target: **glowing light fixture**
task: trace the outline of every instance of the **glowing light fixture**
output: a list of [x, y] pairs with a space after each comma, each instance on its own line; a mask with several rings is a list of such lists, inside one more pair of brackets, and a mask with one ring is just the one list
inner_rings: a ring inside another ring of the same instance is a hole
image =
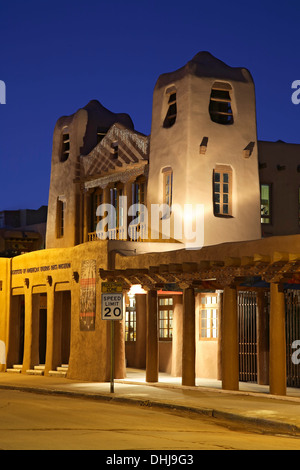
[[136, 294], [146, 294], [147, 292], [143, 289], [141, 285], [132, 285], [128, 293], [128, 297], [133, 296]]

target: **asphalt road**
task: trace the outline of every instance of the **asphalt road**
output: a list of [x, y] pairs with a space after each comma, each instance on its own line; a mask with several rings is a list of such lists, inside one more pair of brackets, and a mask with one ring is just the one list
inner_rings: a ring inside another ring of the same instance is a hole
[[251, 432], [246, 428], [237, 429], [227, 423], [220, 424], [216, 419], [202, 416], [192, 416], [185, 412], [181, 413], [131, 405], [82, 399], [42, 395], [20, 391], [0, 391], [0, 450], [122, 450], [126, 449], [141, 450], [252, 450], [300, 450], [300, 437], [273, 435]]

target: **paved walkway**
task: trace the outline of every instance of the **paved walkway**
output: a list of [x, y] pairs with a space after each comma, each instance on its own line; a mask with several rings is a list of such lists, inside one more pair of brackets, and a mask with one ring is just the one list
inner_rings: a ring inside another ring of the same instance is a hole
[[269, 394], [269, 387], [255, 384], [240, 383], [240, 390], [236, 392], [225, 391], [221, 389], [221, 383], [218, 381], [199, 379], [196, 387], [184, 387], [180, 385], [180, 378], [175, 378], [160, 373], [159, 382], [154, 384], [145, 383], [145, 372], [129, 369], [126, 379], [114, 380], [114, 393], [110, 393], [110, 383], [90, 383], [60, 378], [8, 373], [0, 373], [0, 394], [2, 389], [14, 389], [39, 393], [45, 393], [92, 399], [112, 400], [122, 403], [135, 404], [140, 406], [161, 407], [183, 410], [199, 414], [203, 413], [216, 418], [234, 420], [275, 432], [300, 434], [300, 389], [289, 389], [286, 397], [273, 396]]

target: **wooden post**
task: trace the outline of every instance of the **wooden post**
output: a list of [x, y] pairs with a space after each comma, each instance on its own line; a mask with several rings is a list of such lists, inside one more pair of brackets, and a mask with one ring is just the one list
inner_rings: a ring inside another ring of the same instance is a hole
[[277, 395], [286, 395], [286, 348], [285, 325], [285, 308], [284, 293], [280, 284], [270, 282], [270, 296], [271, 294], [270, 303], [270, 364], [269, 368], [270, 378], [270, 393]]
[[183, 330], [182, 353], [182, 385], [195, 386], [195, 380], [196, 376], [195, 369], [195, 298], [194, 289], [189, 287], [189, 288], [184, 289], [183, 300]]
[[230, 287], [225, 287], [223, 294], [223, 302], [222, 335], [222, 388], [226, 390], [239, 390], [239, 360], [238, 337], [237, 299], [237, 293], [236, 288]]
[[158, 322], [157, 299], [157, 290], [149, 290], [147, 294], [147, 333], [146, 356], [146, 382], [157, 382], [158, 380], [159, 357], [158, 346]]

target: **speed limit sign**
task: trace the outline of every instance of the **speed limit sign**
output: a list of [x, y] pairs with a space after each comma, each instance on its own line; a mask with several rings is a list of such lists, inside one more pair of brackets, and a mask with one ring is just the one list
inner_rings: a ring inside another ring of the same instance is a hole
[[123, 295], [118, 293], [117, 294], [113, 294], [109, 293], [111, 294], [102, 294], [102, 320], [122, 320], [123, 318]]
[[123, 302], [122, 285], [114, 283], [103, 283], [102, 288], [102, 303], [101, 316], [102, 320], [123, 320]]
[[114, 343], [114, 331], [115, 321], [123, 319], [123, 285], [113, 282], [103, 282], [101, 286], [102, 295], [101, 312], [101, 316], [102, 320], [111, 320], [111, 336], [110, 334], [111, 342], [111, 355], [110, 388], [111, 393], [114, 393], [114, 378], [115, 370], [114, 364], [115, 360]]

